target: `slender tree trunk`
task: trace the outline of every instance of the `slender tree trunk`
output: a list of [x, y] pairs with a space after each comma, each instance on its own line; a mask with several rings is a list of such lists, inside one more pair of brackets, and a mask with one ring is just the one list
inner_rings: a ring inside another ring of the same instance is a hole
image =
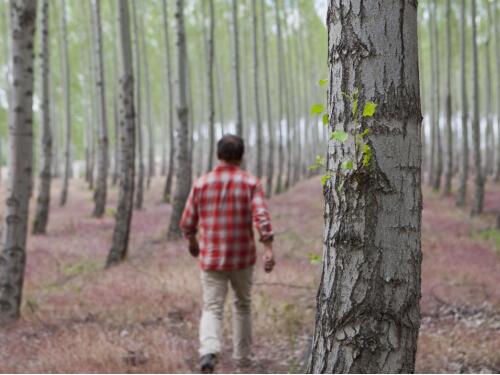
[[33, 62], [34, 54], [33, 48], [36, 25], [36, 0], [11, 0], [10, 5], [10, 24], [11, 52], [12, 85], [10, 89], [11, 103], [9, 110], [9, 140], [10, 144], [9, 167], [9, 179], [5, 196], [5, 204], [3, 222], [2, 244], [0, 252], [0, 325], [16, 320], [20, 314], [26, 257], [26, 243], [28, 228], [29, 202], [32, 189], [33, 133], [33, 112], [32, 108], [33, 100], [34, 66]]
[[143, 153], [143, 137], [142, 128], [143, 124], [142, 117], [142, 111], [141, 81], [141, 60], [140, 56], [141, 52], [139, 46], [139, 34], [137, 18], [136, 1], [131, 1], [132, 13], [134, 53], [135, 77], [135, 99], [137, 135], [138, 168], [137, 185], [135, 201], [135, 209], [142, 209], [144, 193], [144, 183], [145, 167]]
[[42, 153], [40, 161], [40, 167], [37, 204], [33, 227], [33, 234], [42, 234], [46, 232], [49, 215], [50, 201], [51, 177], [52, 151], [52, 140], [50, 110], [50, 58], [49, 35], [49, 0], [42, 0], [41, 11], [41, 41], [40, 66], [42, 91], [41, 96], [41, 145]]
[[263, 135], [261, 119], [259, 98], [260, 100], [259, 79], [259, 67], [258, 44], [258, 33], [257, 10], [257, 1], [252, 1], [252, 13], [253, 35], [253, 55], [254, 59], [253, 64], [254, 72], [253, 70], [254, 80], [254, 93], [255, 115], [257, 148], [256, 153], [257, 164], [256, 167], [256, 174], [259, 179], [263, 176]]
[[62, 15], [61, 24], [62, 44], [63, 66], [63, 90], [65, 114], [65, 124], [64, 163], [63, 182], [60, 200], [60, 206], [64, 206], [66, 204], [68, 195], [69, 179], [71, 174], [71, 94], [69, 58], [68, 53], [67, 28], [66, 5], [66, 0], [61, 0]]
[[451, 185], [453, 174], [453, 147], [452, 118], [451, 80], [452, 66], [452, 51], [451, 28], [451, 0], [446, 0], [446, 91], [445, 95], [446, 127], [446, 166], [443, 192], [446, 196], [451, 193]]
[[[314, 373], [414, 373], [418, 333], [420, 324], [421, 220], [422, 201], [420, 184], [421, 148], [421, 116], [418, 69], [417, 4], [412, 0], [351, 0], [339, 2], [331, 1], [328, 14], [330, 79], [328, 97], [331, 130], [342, 130], [351, 135], [344, 144], [330, 139], [328, 149], [328, 172], [331, 176], [323, 188], [326, 202], [322, 277], [317, 298], [318, 306], [311, 358], [308, 371]], [[343, 94], [353, 92], [358, 87], [360, 108], [370, 99], [379, 105], [374, 118], [361, 118], [359, 124], [352, 114], [352, 102]], [[372, 158], [366, 167], [357, 156], [353, 133], [371, 129], [364, 141], [372, 149]], [[340, 166], [349, 159], [354, 162], [353, 170], [345, 170]], [[392, 28], [390, 33], [380, 26], [381, 21]], [[369, 46], [370, 54], [362, 46]]]
[[240, 66], [239, 43], [238, 20], [238, 0], [232, 0], [232, 22], [233, 30], [232, 34], [233, 38], [233, 68], [235, 91], [235, 100], [236, 132], [238, 136], [243, 137], [243, 126], [242, 103], [241, 85]]
[[130, 227], [133, 211], [134, 188], [135, 172], [135, 136], [136, 130], [134, 104], [134, 80], [132, 62], [133, 55], [132, 51], [130, 31], [130, 21], [128, 5], [128, 0], [119, 0], [119, 19], [120, 33], [122, 76], [120, 82], [120, 134], [122, 147], [120, 149], [121, 153], [119, 194], [117, 207], [116, 222], [113, 234], [112, 244], [109, 252], [106, 264], [108, 267], [118, 263], [126, 257], [128, 246]]
[[109, 164], [108, 155], [108, 135], [107, 122], [106, 103], [103, 52], [101, 17], [100, 0], [93, 0], [92, 4], [95, 32], [94, 34], [95, 38], [94, 42], [96, 61], [96, 91], [98, 95], [99, 122], [98, 163], [96, 185], [94, 196], [94, 205], [93, 217], [102, 217], [105, 213], [107, 193], [107, 181]]
[[264, 70], [265, 96], [266, 100], [267, 125], [268, 143], [268, 150], [266, 174], [266, 193], [267, 197], [270, 197], [273, 191], [274, 163], [274, 138], [275, 132], [273, 127], [271, 107], [270, 86], [269, 64], [268, 53], [268, 37], [266, 23], [266, 4], [264, 0], [261, 0], [260, 7], [261, 5], [262, 33], [263, 56]]
[[170, 202], [172, 184], [174, 169], [175, 146], [174, 137], [174, 97], [172, 77], [171, 52], [170, 43], [167, 1], [163, 0], [162, 4], [164, 33], [165, 52], [166, 74], [167, 78], [168, 100], [168, 118], [169, 140], [169, 156], [167, 177], [164, 188], [163, 197], [164, 202]]
[[146, 122], [148, 134], [148, 170], [146, 186], [150, 188], [151, 178], [155, 176], [156, 172], [155, 167], [155, 146], [154, 142], [155, 138], [152, 120], [152, 107], [151, 90], [149, 68], [149, 63], [147, 47], [145, 35], [144, 15], [145, 11], [142, 7], [141, 11], [142, 15], [141, 17], [140, 30], [141, 43], [144, 68], [144, 74], [146, 109]]
[[479, 86], [478, 63], [477, 38], [476, 11], [476, 0], [471, 0], [472, 10], [472, 43], [473, 67], [472, 71], [473, 91], [473, 97], [472, 101], [473, 113], [472, 125], [474, 158], [475, 176], [474, 187], [475, 187], [473, 204], [471, 214], [476, 215], [481, 214], [483, 210], [484, 192], [484, 182], [482, 172], [480, 134], [479, 103]]
[[284, 56], [281, 30], [280, 11], [279, 0], [274, 0], [275, 11], [277, 31], [277, 56], [278, 84], [278, 127], [279, 131], [278, 150], [278, 173], [275, 193], [278, 194], [282, 192], [282, 178], [284, 162], [282, 122], [283, 118], [283, 106], [284, 84], [285, 77], [284, 76]]
[[457, 198], [457, 206], [464, 206], [466, 199], [467, 184], [469, 168], [469, 150], [468, 127], [468, 104], [467, 95], [466, 62], [466, 29], [467, 25], [466, 20], [466, 7], [465, 0], [461, 0], [461, 27], [461, 55], [460, 59], [461, 91], [462, 113], [461, 119], [462, 135], [461, 165], [460, 174], [460, 180]]
[[433, 0], [433, 11], [431, 15], [432, 23], [432, 34], [434, 49], [434, 62], [433, 60], [435, 74], [433, 82], [434, 82], [434, 89], [433, 91], [436, 110], [433, 126], [435, 132], [436, 144], [435, 154], [436, 160], [436, 166], [434, 180], [432, 185], [434, 190], [439, 190], [441, 187], [441, 183], [443, 167], [443, 152], [441, 138], [441, 133], [440, 122], [441, 124], [440, 95], [440, 62], [439, 55], [440, 51], [439, 46], [439, 34], [437, 24], [437, 0]]
[[492, 106], [492, 89], [491, 84], [492, 82], [490, 48], [490, 28], [492, 23], [491, 16], [490, 1], [486, 0], [487, 15], [486, 38], [484, 45], [485, 51], [485, 91], [486, 91], [485, 95], [486, 139], [486, 157], [484, 169], [484, 178], [493, 173], [494, 163], [494, 150], [495, 148], [494, 141], [493, 122], [491, 117], [492, 113], [491, 104]]
[[495, 178], [495, 182], [500, 182], [500, 33], [498, 13], [499, 12], [498, 5], [498, 1], [494, 0], [493, 4], [494, 10], [494, 19], [493, 26], [494, 24], [495, 46], [496, 65], [497, 79], [497, 130], [496, 157]]
[[188, 84], [187, 74], [188, 64], [186, 44], [186, 37], [184, 25], [184, 0], [176, 0], [177, 41], [178, 59], [177, 70], [178, 68], [178, 105], [177, 109], [178, 119], [177, 126], [176, 169], [176, 183], [171, 218], [168, 233], [169, 239], [179, 238], [181, 234], [179, 224], [182, 214], [189, 192], [191, 184], [192, 172], [189, 144], [189, 119], [188, 96], [187, 94]]
[[430, 51], [430, 70], [431, 74], [429, 88], [429, 104], [430, 114], [429, 120], [431, 148], [430, 157], [430, 166], [428, 184], [432, 187], [435, 180], [437, 165], [436, 161], [437, 145], [435, 118], [436, 118], [435, 111], [436, 106], [435, 99], [435, 71], [434, 56], [435, 52], [434, 43], [434, 39], [432, 35], [433, 31], [433, 17], [432, 15], [433, 11], [431, 3], [429, 1], [428, 9], [430, 14], [429, 16], [428, 27], [430, 31], [429, 35]]
[[[208, 107], [209, 144], [207, 170], [209, 171], [213, 168], [215, 151], [215, 104], [214, 81], [214, 57], [215, 21], [214, 4], [213, 0], [208, 0], [209, 10], [209, 14], [210, 24], [208, 34], [208, 39], [206, 39], [207, 51], [207, 85]], [[205, 2], [203, 8], [205, 10]], [[206, 18], [204, 14], [204, 19]]]

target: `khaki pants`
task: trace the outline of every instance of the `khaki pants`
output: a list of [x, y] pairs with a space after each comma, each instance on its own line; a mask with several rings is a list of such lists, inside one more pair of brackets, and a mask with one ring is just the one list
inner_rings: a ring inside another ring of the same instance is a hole
[[230, 283], [234, 292], [233, 311], [233, 358], [238, 361], [244, 361], [249, 359], [251, 352], [251, 293], [253, 266], [242, 270], [232, 271], [201, 271], [201, 279], [203, 294], [203, 310], [200, 325], [200, 355], [213, 354], [218, 354], [221, 350], [222, 323], [225, 299], [228, 291], [228, 283]]

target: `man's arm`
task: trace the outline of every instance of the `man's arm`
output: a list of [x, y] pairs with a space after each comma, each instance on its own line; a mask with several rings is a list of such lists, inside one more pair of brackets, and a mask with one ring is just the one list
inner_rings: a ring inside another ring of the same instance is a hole
[[269, 212], [262, 187], [260, 183], [258, 183], [255, 188], [252, 200], [252, 212], [254, 224], [256, 226], [260, 236], [260, 242], [262, 242], [264, 246], [264, 268], [267, 273], [271, 272], [275, 266], [275, 262], [273, 250], [273, 240], [274, 236]]
[[185, 206], [181, 220], [180, 224], [180, 228], [183, 233], [189, 242], [189, 251], [193, 257], [197, 257], [199, 254], [199, 247], [196, 235], [197, 231], [198, 219], [198, 214], [196, 202], [196, 191], [194, 187], [191, 191]]

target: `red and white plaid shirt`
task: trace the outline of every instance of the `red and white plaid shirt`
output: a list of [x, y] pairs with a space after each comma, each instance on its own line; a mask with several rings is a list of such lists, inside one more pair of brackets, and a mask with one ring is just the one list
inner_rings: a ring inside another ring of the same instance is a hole
[[180, 228], [186, 236], [196, 234], [199, 227], [200, 265], [203, 270], [225, 271], [243, 269], [256, 264], [256, 249], [253, 232], [253, 223], [257, 227], [261, 242], [270, 241], [274, 238], [269, 213], [260, 181], [255, 177], [236, 166], [221, 163], [215, 169], [199, 178], [194, 184], [185, 207], [181, 221]]

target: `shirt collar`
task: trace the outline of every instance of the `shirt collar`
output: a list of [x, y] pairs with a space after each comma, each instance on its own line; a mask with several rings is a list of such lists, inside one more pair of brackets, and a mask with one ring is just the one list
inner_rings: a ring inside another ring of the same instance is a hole
[[237, 170], [241, 168], [237, 165], [231, 164], [223, 161], [219, 161], [216, 167], [215, 166], [215, 170], [224, 170], [222, 169]]

